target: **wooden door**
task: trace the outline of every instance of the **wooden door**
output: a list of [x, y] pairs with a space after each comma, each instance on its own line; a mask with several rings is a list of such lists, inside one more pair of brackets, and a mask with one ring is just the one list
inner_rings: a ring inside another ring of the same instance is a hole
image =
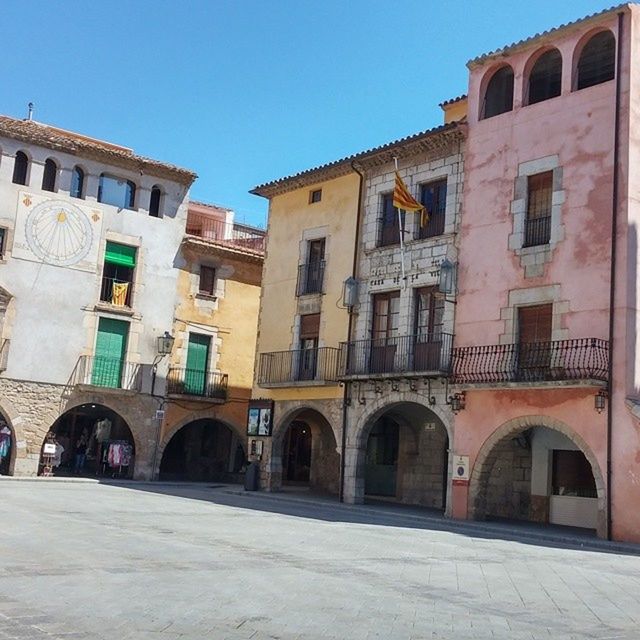
[[416, 290], [416, 301], [414, 359], [414, 371], [438, 371], [441, 367], [441, 355], [443, 338], [442, 334], [444, 307], [444, 297], [438, 293], [437, 287], [425, 287]]
[[535, 381], [544, 379], [548, 376], [552, 353], [551, 337], [552, 333], [552, 303], [527, 307], [518, 308], [518, 334], [517, 371], [519, 379]]
[[373, 309], [372, 340], [370, 362], [370, 372], [375, 373], [386, 373], [394, 371], [396, 353], [398, 345], [400, 291], [384, 293], [373, 295]]
[[96, 340], [94, 361], [92, 372], [92, 384], [105, 387], [120, 388], [122, 384], [122, 377], [126, 352], [129, 324], [124, 321], [107, 318], [100, 318]]
[[210, 343], [211, 336], [194, 333], [190, 333], [189, 336], [185, 377], [185, 390], [187, 394], [194, 395], [204, 395], [206, 387], [206, 382], [208, 370]]

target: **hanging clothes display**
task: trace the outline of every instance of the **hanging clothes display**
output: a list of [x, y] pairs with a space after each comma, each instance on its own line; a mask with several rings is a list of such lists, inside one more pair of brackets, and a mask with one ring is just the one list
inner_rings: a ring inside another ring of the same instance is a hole
[[133, 455], [133, 447], [129, 442], [122, 440], [118, 441], [111, 441], [108, 446], [107, 461], [110, 467], [115, 468], [128, 467], [131, 463]]

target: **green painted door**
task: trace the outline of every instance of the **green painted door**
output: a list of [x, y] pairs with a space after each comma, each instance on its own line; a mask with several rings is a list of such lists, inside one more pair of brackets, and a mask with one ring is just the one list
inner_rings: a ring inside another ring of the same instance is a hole
[[107, 318], [100, 318], [98, 327], [92, 376], [92, 385], [117, 388], [121, 387], [123, 370], [126, 351], [129, 323], [123, 321]]
[[205, 395], [208, 364], [209, 360], [210, 336], [190, 332], [189, 337], [186, 368], [185, 375], [185, 392], [192, 395]]

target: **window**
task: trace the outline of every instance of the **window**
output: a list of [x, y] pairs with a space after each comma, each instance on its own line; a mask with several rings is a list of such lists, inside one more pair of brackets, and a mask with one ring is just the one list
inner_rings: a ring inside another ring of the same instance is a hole
[[119, 307], [132, 307], [132, 296], [133, 280], [136, 262], [136, 248], [107, 241], [104, 262], [100, 300]]
[[527, 197], [527, 206], [525, 222], [525, 228], [524, 247], [538, 246], [548, 244], [550, 240], [553, 174], [550, 170], [549, 172], [528, 176]]
[[597, 491], [591, 465], [583, 453], [576, 450], [553, 450], [552, 463], [552, 494], [592, 498], [597, 498]]
[[200, 265], [199, 288], [199, 294], [210, 296], [215, 296], [215, 268], [211, 267], [212, 266]]
[[134, 209], [136, 186], [132, 181], [122, 179], [102, 173], [100, 177], [98, 193], [98, 201], [102, 203], [113, 205], [121, 209]]
[[7, 229], [5, 228], [0, 228], [0, 259], [3, 259], [5, 255], [7, 236]]
[[370, 373], [393, 372], [396, 352], [398, 345], [400, 291], [394, 291], [386, 293], [375, 294], [373, 298], [372, 341], [370, 359]]
[[523, 307], [518, 308], [518, 347], [517, 351], [518, 373], [518, 378], [524, 380], [536, 380], [543, 379], [551, 363], [552, 347], [551, 341], [552, 331], [552, 304], [544, 304], [535, 306]]
[[440, 369], [441, 352], [443, 339], [442, 333], [444, 309], [444, 297], [438, 292], [437, 287], [424, 287], [416, 290], [415, 319], [414, 371], [434, 371]]
[[489, 81], [486, 89], [482, 107], [481, 119], [489, 118], [512, 110], [513, 106], [513, 99], [514, 77], [512, 68], [509, 66], [504, 66], [497, 70], [493, 75]]
[[300, 316], [300, 353], [298, 365], [298, 380], [312, 380], [316, 378], [319, 335], [320, 321], [320, 313], [308, 314]]
[[594, 35], [585, 45], [580, 54], [577, 67], [577, 90], [587, 88], [613, 79], [615, 75], [615, 37], [611, 31], [602, 31]]
[[[398, 209], [393, 206], [393, 193], [382, 195], [382, 214], [380, 222], [378, 246], [388, 246], [400, 243], [400, 233]], [[401, 210], [400, 217], [402, 228], [404, 233], [405, 212]]]
[[428, 216], [428, 221], [426, 225], [420, 225], [419, 238], [428, 238], [444, 234], [447, 189], [447, 179], [427, 184], [421, 185], [421, 197], [420, 201], [426, 208]]
[[160, 217], [160, 203], [162, 194], [161, 190], [158, 186], [154, 186], [151, 190], [149, 210], [149, 215], [153, 217]]
[[70, 193], [71, 197], [80, 198], [80, 199], [84, 197], [84, 183], [85, 175], [83, 170], [80, 166], [75, 166], [72, 171]]
[[316, 189], [318, 190], [313, 190], [310, 192], [309, 199], [309, 203], [316, 203], [321, 201], [322, 195], [322, 189]]
[[56, 188], [57, 166], [55, 162], [51, 159], [46, 159], [44, 167], [42, 185], [42, 190], [54, 192]]
[[14, 184], [25, 185], [27, 184], [27, 177], [29, 164], [29, 160], [24, 152], [18, 151], [15, 156], [13, 176], [12, 181]]
[[535, 63], [529, 75], [528, 92], [528, 104], [534, 104], [560, 95], [561, 91], [562, 63], [562, 57], [560, 53], [557, 49], [553, 49], [542, 54]]
[[307, 262], [299, 266], [297, 290], [297, 295], [304, 295], [316, 293], [322, 293], [325, 264], [324, 258], [325, 254], [325, 238], [313, 240], [307, 242]]

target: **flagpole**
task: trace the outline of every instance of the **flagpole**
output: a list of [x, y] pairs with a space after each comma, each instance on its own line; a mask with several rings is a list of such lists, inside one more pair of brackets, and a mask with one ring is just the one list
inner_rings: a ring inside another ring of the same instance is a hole
[[[403, 231], [402, 225], [401, 212], [400, 208], [397, 208], [398, 221], [399, 231], [400, 249], [401, 257], [401, 272], [403, 283], [404, 288], [406, 284], [405, 263]], [[398, 169], [398, 160], [397, 156], [394, 156], [395, 170], [397, 173]]]

